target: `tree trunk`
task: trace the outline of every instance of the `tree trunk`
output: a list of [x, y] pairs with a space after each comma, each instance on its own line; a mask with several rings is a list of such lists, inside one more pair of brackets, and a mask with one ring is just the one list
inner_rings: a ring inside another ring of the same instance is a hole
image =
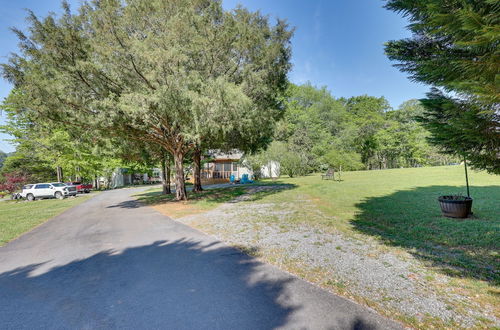
[[166, 184], [168, 188], [168, 194], [172, 193], [171, 192], [171, 159], [169, 154], [167, 154], [167, 156], [166, 161], [167, 159], [166, 166]]
[[81, 170], [79, 166], [76, 167], [76, 173], [78, 174], [75, 174], [75, 181], [80, 182], [82, 182], [82, 179], [80, 171]]
[[176, 173], [175, 178], [176, 200], [187, 200], [187, 194], [185, 185], [183, 164], [184, 154], [180, 153], [181, 152], [177, 152], [175, 153], [174, 154], [174, 160]]
[[58, 166], [57, 166], [56, 170], [57, 176], [57, 180], [58, 182], [62, 182], [63, 180], [63, 172], [62, 167]]
[[203, 191], [203, 190], [201, 182], [201, 150], [197, 148], [194, 152], [193, 159], [194, 170], [193, 168], [194, 181], [193, 192], [199, 192]]
[[164, 154], [162, 158], [162, 178], [163, 190], [163, 194], [169, 194], [171, 193], [170, 184], [170, 161], [169, 157]]
[[106, 189], [110, 189], [111, 185], [112, 178], [112, 174], [111, 174], [106, 177], [107, 181], [106, 179], [106, 186], [105, 184]]

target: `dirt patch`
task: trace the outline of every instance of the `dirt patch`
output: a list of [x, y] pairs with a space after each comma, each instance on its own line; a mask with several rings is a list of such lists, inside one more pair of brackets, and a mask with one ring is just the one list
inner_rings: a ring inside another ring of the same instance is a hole
[[159, 212], [171, 218], [176, 219], [186, 216], [199, 214], [207, 211], [206, 209], [202, 209], [188, 202], [167, 202], [167, 203], [152, 205], [153, 208]]

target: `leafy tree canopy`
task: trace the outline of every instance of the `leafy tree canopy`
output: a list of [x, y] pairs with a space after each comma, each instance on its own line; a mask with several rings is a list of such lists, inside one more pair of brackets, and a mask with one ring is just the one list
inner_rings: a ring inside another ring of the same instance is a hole
[[1, 169], [5, 160], [8, 156], [8, 154], [0, 150], [0, 169]]
[[64, 14], [59, 18], [53, 15], [41, 20], [31, 13], [29, 17], [29, 35], [15, 29], [21, 43], [21, 54], [10, 57], [10, 63], [3, 66], [4, 76], [12, 81], [23, 92], [25, 105], [35, 109], [42, 117], [70, 124], [90, 125], [102, 133], [157, 144], [174, 156], [177, 173], [177, 198], [186, 199], [182, 169], [184, 155], [205, 140], [221, 141], [231, 139], [252, 150], [268, 142], [276, 121], [282, 114], [281, 96], [287, 85], [286, 75], [289, 69], [291, 31], [281, 19], [273, 27], [261, 13], [253, 13], [241, 7], [229, 12], [224, 11], [220, 1], [206, 0], [134, 0], [128, 1], [108, 0], [85, 2], [77, 15], [71, 13], [67, 4], [63, 2]]
[[[500, 96], [499, 74], [500, 70], [500, 6], [498, 1], [490, 0], [457, 1], [437, 0], [413, 1], [405, 0], [387, 0], [386, 8], [401, 13], [411, 21], [409, 28], [413, 34], [411, 38], [387, 42], [386, 53], [390, 59], [399, 62], [395, 65], [408, 74], [413, 80], [441, 88], [442, 92], [434, 88], [423, 102], [426, 109], [422, 121], [434, 136], [429, 140], [439, 146], [449, 153], [464, 156], [476, 167], [494, 173], [500, 173], [500, 116], [499, 112]], [[453, 97], [443, 93], [452, 92]]]
[[[491, 173], [500, 174], [500, 116], [496, 113], [488, 111], [483, 102], [477, 102], [477, 99], [457, 99], [447, 96], [436, 90], [428, 94], [428, 98], [421, 101], [428, 110], [420, 119], [432, 134], [430, 141], [439, 146], [448, 154], [458, 154], [471, 160], [473, 165], [478, 168], [484, 169]], [[432, 111], [432, 109], [440, 109], [440, 111]]]
[[282, 165], [281, 172], [290, 175], [300, 175], [314, 171], [323, 171], [329, 168], [348, 170], [389, 168], [447, 164], [455, 159], [442, 155], [425, 140], [430, 134], [415, 118], [424, 113], [424, 108], [419, 100], [410, 100], [404, 103], [397, 109], [392, 109], [385, 98], [364, 95], [350, 98], [334, 98], [326, 88], [317, 88], [308, 83], [304, 85], [291, 85], [287, 92], [286, 109], [283, 119], [278, 123], [274, 141], [266, 151], [248, 158], [257, 170], [270, 161], [279, 161]]

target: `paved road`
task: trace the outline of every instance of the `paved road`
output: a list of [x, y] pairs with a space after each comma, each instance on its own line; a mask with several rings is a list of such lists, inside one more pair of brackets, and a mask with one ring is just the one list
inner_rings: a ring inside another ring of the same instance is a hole
[[110, 329], [114, 328], [133, 329], [385, 329], [401, 327], [359, 305], [331, 294], [268, 265], [259, 262], [191, 228], [173, 221], [150, 208], [139, 205], [129, 196], [147, 188], [135, 188], [104, 192], [55, 218], [0, 249], [0, 329]]

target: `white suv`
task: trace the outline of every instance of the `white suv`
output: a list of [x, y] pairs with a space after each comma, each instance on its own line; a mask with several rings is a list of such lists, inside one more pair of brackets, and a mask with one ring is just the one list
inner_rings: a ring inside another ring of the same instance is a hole
[[39, 183], [31, 185], [27, 185], [23, 187], [22, 191], [19, 195], [23, 198], [25, 198], [29, 201], [33, 201], [37, 198], [55, 198], [62, 199], [68, 196], [74, 196], [77, 194], [76, 187], [72, 186], [68, 186], [63, 183], [57, 182], [55, 183]]

